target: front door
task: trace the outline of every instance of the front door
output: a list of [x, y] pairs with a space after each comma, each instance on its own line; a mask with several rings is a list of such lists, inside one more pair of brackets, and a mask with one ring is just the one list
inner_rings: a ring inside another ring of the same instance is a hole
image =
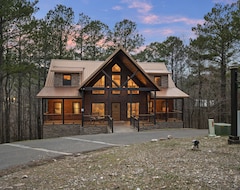
[[120, 121], [120, 103], [112, 103], [112, 117], [114, 121]]

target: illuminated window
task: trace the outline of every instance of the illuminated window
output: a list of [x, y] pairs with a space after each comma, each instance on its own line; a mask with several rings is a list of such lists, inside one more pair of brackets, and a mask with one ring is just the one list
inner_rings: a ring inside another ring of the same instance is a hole
[[159, 76], [155, 77], [154, 78], [155, 83], [159, 86], [161, 86], [161, 77]]
[[112, 72], [121, 72], [121, 68], [116, 64], [112, 67]]
[[63, 77], [63, 85], [70, 86], [71, 86], [71, 75], [69, 74], [64, 74]]
[[139, 102], [135, 103], [127, 103], [127, 117], [130, 118], [132, 114], [134, 116], [140, 115], [139, 114]]
[[73, 113], [76, 114], [80, 114], [80, 103], [78, 102], [73, 102]]
[[[139, 88], [139, 87], [132, 79], [131, 80], [129, 76], [128, 79], [128, 88]], [[132, 94], [130, 93], [135, 94], [139, 94], [139, 90], [130, 90], [132, 91], [128, 90], [128, 94]]]
[[[94, 85], [93, 87], [100, 88], [104, 88], [105, 86], [105, 76], [102, 76]], [[92, 93], [95, 94], [104, 94], [104, 90], [93, 90]]]
[[[118, 88], [120, 86], [121, 82], [121, 76], [119, 75], [112, 75], [112, 80], [115, 82], [112, 82], [112, 88]], [[112, 94], [120, 94], [120, 90], [114, 90], [113, 89]]]
[[61, 114], [62, 112], [62, 103], [60, 102], [54, 102], [54, 113], [57, 114]]
[[105, 111], [104, 107], [105, 107], [104, 103], [92, 103], [92, 113], [93, 115], [104, 116], [105, 115]]
[[148, 103], [148, 111], [149, 113], [153, 113], [153, 102], [151, 101], [149, 102]]

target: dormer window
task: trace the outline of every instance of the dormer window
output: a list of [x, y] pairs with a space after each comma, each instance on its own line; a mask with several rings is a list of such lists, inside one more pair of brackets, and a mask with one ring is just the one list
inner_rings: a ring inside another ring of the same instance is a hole
[[161, 84], [161, 77], [159, 76], [155, 76], [154, 79], [155, 83], [159, 86], [163, 86]]
[[69, 74], [63, 74], [63, 85], [66, 86], [71, 86], [71, 75]]

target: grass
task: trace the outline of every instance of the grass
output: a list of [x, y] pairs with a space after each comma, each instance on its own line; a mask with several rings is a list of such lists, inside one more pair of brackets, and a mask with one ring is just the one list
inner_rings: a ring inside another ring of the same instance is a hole
[[236, 189], [240, 188], [240, 160], [239, 145], [227, 145], [227, 137], [215, 138], [202, 137], [197, 139], [200, 141], [200, 149], [196, 151], [191, 150], [192, 142], [192, 138], [180, 139], [160, 140], [156, 142], [150, 142], [128, 146], [111, 148], [99, 151], [91, 152], [71, 157], [67, 157], [51, 161], [43, 165], [27, 168], [4, 175], [0, 179], [0, 189], [10, 188], [25, 189], [124, 189], [141, 189], [200, 189]]

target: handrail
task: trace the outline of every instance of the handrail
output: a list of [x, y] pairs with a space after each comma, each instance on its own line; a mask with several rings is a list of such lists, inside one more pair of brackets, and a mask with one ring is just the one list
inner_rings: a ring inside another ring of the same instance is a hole
[[134, 116], [132, 115], [130, 119], [131, 125], [135, 128], [136, 128], [138, 132], [140, 131], [139, 124], [139, 117]]
[[108, 121], [108, 125], [110, 128], [113, 134], [114, 131], [113, 128], [113, 119], [109, 114], [107, 117]]

